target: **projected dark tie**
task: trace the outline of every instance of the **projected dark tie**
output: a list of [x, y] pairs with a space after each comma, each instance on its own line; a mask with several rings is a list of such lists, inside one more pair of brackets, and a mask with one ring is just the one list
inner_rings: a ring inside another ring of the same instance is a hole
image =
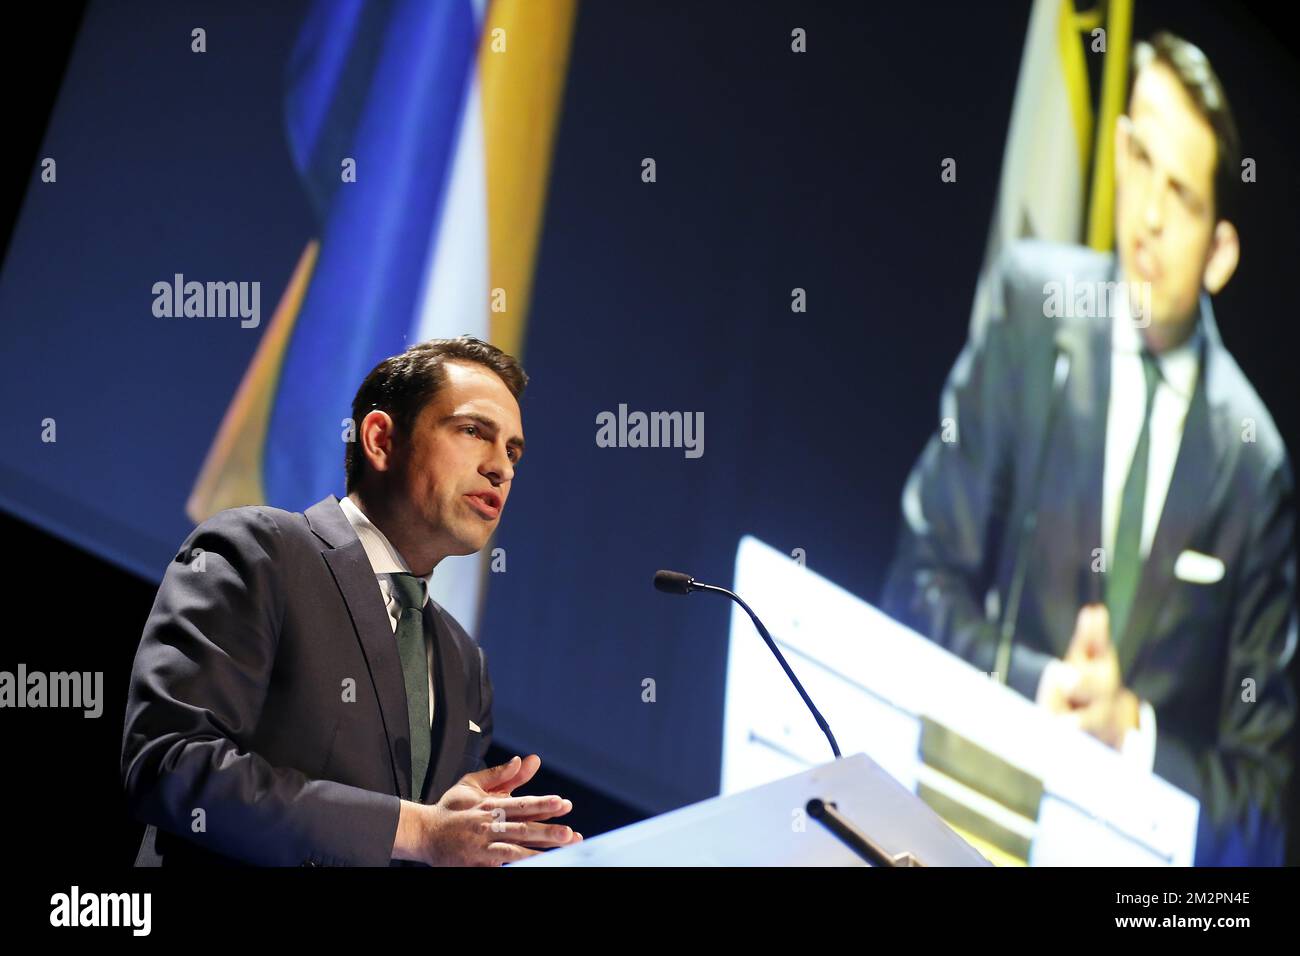
[[429, 763], [431, 750], [431, 736], [429, 716], [429, 680], [424, 633], [424, 619], [422, 610], [424, 601], [424, 582], [412, 574], [394, 573], [392, 577], [396, 596], [402, 608], [396, 634], [407, 696], [411, 749], [412, 775], [412, 799], [418, 802]]
[[1141, 575], [1142, 563], [1141, 545], [1146, 492], [1150, 439], [1150, 421], [1159, 374], [1154, 356], [1144, 348], [1141, 353], [1146, 385], [1146, 397], [1143, 424], [1128, 475], [1123, 488], [1112, 562], [1107, 582], [1106, 602], [1108, 607], [1112, 642], [1117, 646], [1124, 636]]

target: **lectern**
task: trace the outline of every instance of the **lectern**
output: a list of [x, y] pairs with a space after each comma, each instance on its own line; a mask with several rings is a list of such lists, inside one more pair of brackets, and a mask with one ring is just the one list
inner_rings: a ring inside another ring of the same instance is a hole
[[861, 852], [808, 812], [809, 802], [817, 799], [833, 807], [836, 816], [896, 865], [945, 866], [987, 866], [989, 862], [946, 825], [934, 811], [863, 753], [859, 753], [742, 792], [716, 797], [565, 847], [540, 854], [512, 866], [869, 866]]

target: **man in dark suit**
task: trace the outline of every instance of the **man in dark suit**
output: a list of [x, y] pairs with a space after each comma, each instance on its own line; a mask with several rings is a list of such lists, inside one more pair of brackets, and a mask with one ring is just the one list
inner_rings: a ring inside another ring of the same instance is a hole
[[131, 811], [148, 826], [136, 865], [407, 865], [504, 864], [582, 838], [566, 826], [541, 822], [570, 812], [571, 803], [558, 797], [513, 797], [541, 765], [536, 755], [488, 769], [483, 761], [493, 733], [492, 689], [483, 652], [452, 617], [428, 598], [428, 582], [442, 557], [479, 552], [497, 526], [524, 446], [518, 399], [528, 379], [516, 360], [484, 342], [464, 338], [425, 342], [379, 364], [362, 385], [352, 405], [356, 436], [346, 447], [347, 498], [328, 497], [299, 514], [268, 507], [231, 508], [202, 523], [187, 539], [165, 573], [133, 665], [124, 729], [122, 772]]
[[1017, 243], [1002, 257], [992, 281], [992, 318], [977, 327], [945, 384], [940, 432], [930, 440], [904, 488], [902, 540], [881, 601], [887, 611], [1201, 800], [1197, 863], [1281, 863], [1295, 700], [1286, 670], [1296, 643], [1293, 477], [1285, 448], [1269, 414], [1219, 337], [1209, 299], [1234, 272], [1240, 248], [1227, 206], [1238, 168], [1235, 127], [1219, 82], [1199, 49], [1165, 33], [1138, 47], [1129, 111], [1117, 128], [1117, 256], [1038, 242]]

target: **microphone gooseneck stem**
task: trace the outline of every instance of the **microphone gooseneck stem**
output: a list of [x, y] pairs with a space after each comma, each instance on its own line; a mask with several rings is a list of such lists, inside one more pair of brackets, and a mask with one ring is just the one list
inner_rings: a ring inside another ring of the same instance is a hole
[[692, 590], [709, 591], [722, 594], [734, 601], [745, 611], [801, 697], [828, 741], [836, 759], [841, 758], [841, 752], [828, 724], [816, 707], [775, 643], [765, 626], [743, 599], [733, 592], [724, 588], [692, 581], [690, 586]]

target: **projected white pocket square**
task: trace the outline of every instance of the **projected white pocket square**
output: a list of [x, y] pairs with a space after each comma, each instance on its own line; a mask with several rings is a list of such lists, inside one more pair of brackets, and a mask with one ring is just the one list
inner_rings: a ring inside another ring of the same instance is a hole
[[472, 720], [468, 720], [468, 726], [469, 730], [477, 733], [481, 733], [481, 728]]
[[1222, 579], [1225, 569], [1223, 562], [1218, 558], [1188, 549], [1182, 552], [1176, 562], [1174, 572], [1177, 579], [1191, 583], [1202, 584], [1212, 584]]

